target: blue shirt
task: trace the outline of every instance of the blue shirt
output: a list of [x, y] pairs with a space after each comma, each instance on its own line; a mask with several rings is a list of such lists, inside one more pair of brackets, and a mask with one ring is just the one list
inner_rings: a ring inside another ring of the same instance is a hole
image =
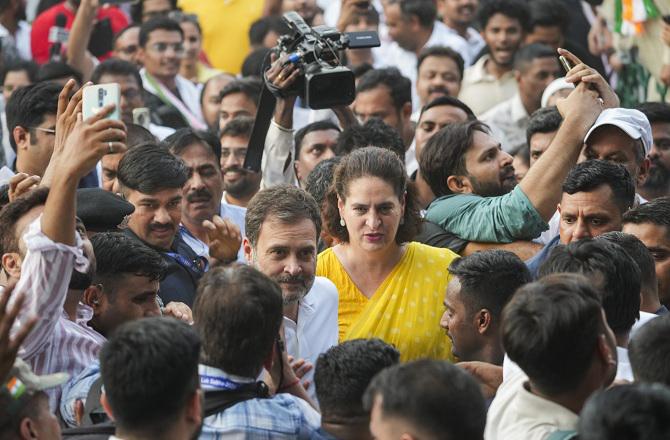
[[540, 267], [549, 256], [554, 247], [560, 244], [560, 237], [561, 236], [557, 235], [548, 243], [535, 255], [526, 261], [525, 263], [529, 270], [531, 274], [533, 280], [538, 279], [538, 273]]
[[[320, 426], [320, 415], [306, 402], [299, 398], [289, 394], [282, 393], [266, 399], [257, 398], [244, 401], [232, 406], [221, 413], [205, 418], [199, 439], [244, 439], [253, 440], [276, 439], [309, 439]], [[227, 388], [231, 384], [239, 384], [255, 382], [256, 378], [243, 378], [227, 374], [219, 369], [200, 364], [199, 369], [202, 389], [207, 390]], [[226, 386], [218, 386], [219, 383]]]

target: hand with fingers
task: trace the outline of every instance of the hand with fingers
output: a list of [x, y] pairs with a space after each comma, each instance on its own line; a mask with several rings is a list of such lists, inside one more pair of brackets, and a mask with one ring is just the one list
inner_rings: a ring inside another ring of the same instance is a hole
[[205, 220], [203, 225], [207, 230], [209, 241], [209, 249], [210, 257], [222, 263], [231, 263], [237, 259], [237, 255], [241, 245], [242, 239], [239, 227], [231, 221], [227, 219], [223, 219], [216, 214], [211, 221]]
[[596, 70], [582, 62], [579, 58], [566, 49], [558, 49], [559, 54], [569, 60], [574, 67], [566, 74], [565, 79], [568, 82], [577, 85], [581, 82], [586, 84], [590, 88], [596, 91], [602, 100], [603, 108], [615, 108], [619, 106], [620, 102], [618, 97], [606, 80]]
[[15, 361], [19, 348], [37, 322], [37, 317], [30, 317], [22, 323], [12, 337], [12, 329], [16, 323], [17, 317], [25, 301], [25, 296], [20, 293], [14, 293], [16, 297], [12, 305], [8, 307], [10, 298], [12, 295], [16, 282], [10, 282], [0, 294], [0, 383], [4, 383]]
[[463, 369], [473, 376], [480, 384], [481, 389], [486, 398], [493, 398], [503, 381], [503, 367], [484, 362], [476, 361], [471, 361], [469, 362], [460, 362], [455, 365]]
[[167, 316], [175, 318], [188, 324], [193, 324], [192, 309], [187, 305], [183, 303], [179, 302], [169, 302], [163, 310], [163, 316]]
[[307, 390], [312, 383], [308, 380], [302, 380], [305, 375], [314, 368], [313, 364], [301, 358], [296, 360], [292, 356], [288, 356], [289, 362], [297, 378], [300, 379], [304, 389]]
[[267, 82], [271, 84], [279, 90], [284, 91], [294, 84], [297, 79], [302, 73], [300, 68], [295, 64], [288, 60], [288, 55], [284, 55], [278, 59], [276, 54], [272, 53], [271, 56], [271, 67], [267, 70], [265, 74]]
[[27, 193], [38, 186], [41, 180], [40, 176], [31, 176], [25, 173], [18, 173], [12, 177], [9, 182], [9, 192], [8, 190], [9, 201], [11, 202], [15, 200], [19, 197]]

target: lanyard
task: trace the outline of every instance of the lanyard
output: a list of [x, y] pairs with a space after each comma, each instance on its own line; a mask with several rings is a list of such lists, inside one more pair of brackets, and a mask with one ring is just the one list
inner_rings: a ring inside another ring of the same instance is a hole
[[218, 376], [200, 375], [201, 385], [205, 385], [220, 389], [229, 390], [236, 390], [248, 384], [238, 383], [224, 377]]
[[204, 274], [208, 269], [208, 264], [206, 259], [199, 257], [193, 260], [188, 259], [182, 255], [174, 252], [165, 252], [165, 254], [175, 260], [179, 264], [184, 267], [188, 269], [192, 272], [200, 275]]

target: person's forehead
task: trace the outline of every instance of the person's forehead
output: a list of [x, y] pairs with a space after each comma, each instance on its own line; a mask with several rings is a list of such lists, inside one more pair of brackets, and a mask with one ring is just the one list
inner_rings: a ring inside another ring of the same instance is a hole
[[383, 108], [388, 111], [392, 110], [392, 102], [391, 91], [384, 85], [379, 85], [379, 86], [358, 93], [354, 102], [354, 106], [357, 108], [362, 107], [378, 107]]
[[140, 27], [132, 27], [124, 32], [124, 33], [117, 38], [117, 43], [130, 44], [137, 44], [139, 40]]
[[56, 115], [47, 113], [42, 117], [44, 118], [42, 123], [38, 125], [41, 127], [52, 127], [55, 125], [56, 121]]
[[196, 142], [183, 149], [179, 156], [189, 167], [195, 167], [210, 163], [214, 164], [218, 162], [212, 149], [200, 142]]
[[498, 12], [491, 16], [485, 28], [485, 30], [491, 27], [516, 27], [521, 28], [521, 24], [518, 19], [504, 14], [502, 12]]
[[182, 42], [183, 38], [181, 33], [175, 30], [161, 29], [155, 29], [149, 33], [147, 42], [150, 43], [164, 42], [168, 43], [177, 42]]
[[28, 72], [24, 69], [19, 69], [21, 70], [16, 70], [8, 71], [5, 77], [5, 83], [13, 81], [29, 81]]
[[125, 88], [132, 87], [139, 88], [140, 84], [137, 83], [137, 79], [132, 75], [122, 75], [110, 73], [106, 73], [101, 75], [98, 83], [101, 84], [114, 83], [118, 83], [121, 88]]
[[256, 105], [251, 98], [244, 93], [240, 92], [231, 93], [223, 97], [221, 103], [221, 107], [224, 108], [232, 107], [239, 108], [256, 108]]
[[501, 143], [488, 134], [477, 130], [473, 131], [472, 142], [466, 153], [466, 154], [477, 155], [483, 151], [488, 150], [492, 148], [497, 148]]
[[212, 79], [208, 82], [204, 92], [206, 96], [211, 97], [209, 96], [219, 95], [222, 89], [229, 83], [233, 81], [233, 78], [223, 76], [221, 77], [217, 77]]
[[662, 244], [666, 246], [670, 246], [670, 229], [666, 226], [648, 222], [643, 222], [641, 223], [624, 223], [622, 231], [631, 234], [639, 238], [646, 246]]
[[248, 138], [241, 136], [231, 136], [225, 135], [220, 138], [222, 148], [236, 148], [240, 149], [243, 148], [247, 148], [249, 140]]
[[182, 196], [182, 188], [166, 188], [151, 194], [142, 193], [137, 190], [131, 190], [129, 193], [131, 198], [135, 200], [149, 200], [147, 199], [155, 200], [161, 202], [167, 202], [176, 198]]
[[467, 114], [463, 109], [449, 105], [438, 106], [432, 107], [423, 112], [420, 119], [419, 124], [426, 122], [433, 122], [438, 124], [449, 123], [454, 122], [452, 123], [466, 122], [468, 118]]
[[171, 4], [169, 0], [143, 0], [142, 4], [143, 12], [158, 11], [171, 10], [172, 8]]
[[316, 245], [316, 227], [313, 221], [308, 218], [304, 218], [290, 222], [283, 221], [275, 216], [271, 215], [264, 219], [259, 232], [258, 241], [268, 247], [277, 246], [296, 248], [312, 247]]
[[428, 70], [451, 71], [459, 73], [458, 67], [455, 61], [451, 58], [445, 55], [430, 55], [424, 59], [419, 69], [419, 73]]
[[596, 128], [591, 134], [586, 141], [586, 145], [592, 149], [601, 148], [618, 148], [622, 146], [630, 146], [634, 145], [636, 140], [632, 138], [624, 131], [615, 125], [608, 124]]
[[337, 139], [340, 133], [336, 130], [331, 128], [329, 129], [315, 130], [308, 133], [304, 136], [302, 144], [303, 146], [308, 145], [319, 143], [332, 143], [337, 142]]
[[533, 59], [530, 65], [528, 70], [531, 71], [545, 70], [554, 71], [558, 71], [559, 67], [558, 60], [554, 57], [539, 57]]
[[564, 211], [569, 208], [592, 211], [602, 211], [619, 213], [619, 209], [613, 199], [613, 193], [611, 187], [605, 183], [591, 190], [587, 191], [579, 191], [573, 194], [563, 193], [561, 201], [561, 207]]

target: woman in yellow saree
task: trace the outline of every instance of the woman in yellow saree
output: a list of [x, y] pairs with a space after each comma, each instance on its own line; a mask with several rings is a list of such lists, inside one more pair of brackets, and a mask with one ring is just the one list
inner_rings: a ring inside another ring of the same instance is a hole
[[337, 285], [339, 293], [339, 313], [340, 341], [361, 338], [377, 337], [395, 346], [400, 351], [403, 362], [420, 358], [451, 359], [451, 343], [439, 326], [445, 291], [450, 278], [447, 268], [457, 255], [446, 249], [439, 249], [411, 241], [420, 226], [420, 219], [413, 190], [409, 187], [404, 165], [396, 154], [386, 149], [368, 147], [354, 151], [344, 158], [335, 171], [333, 185], [324, 203], [323, 214], [325, 229], [341, 243], [321, 253], [317, 260], [317, 275], [327, 277]]

